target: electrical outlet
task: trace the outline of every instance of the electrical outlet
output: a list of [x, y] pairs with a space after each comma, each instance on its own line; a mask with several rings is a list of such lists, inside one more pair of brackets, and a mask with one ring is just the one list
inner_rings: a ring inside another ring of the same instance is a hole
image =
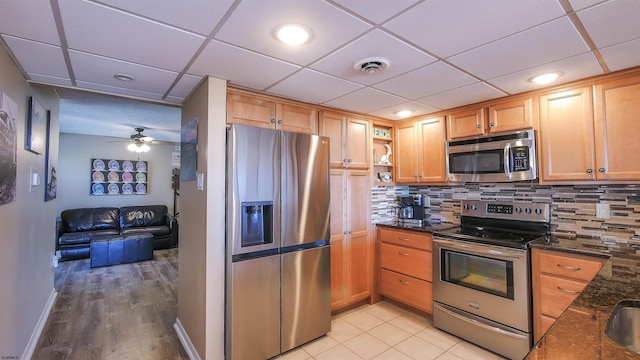
[[596, 204], [596, 218], [605, 219], [609, 219], [610, 217], [610, 205], [607, 203], [600, 203]]

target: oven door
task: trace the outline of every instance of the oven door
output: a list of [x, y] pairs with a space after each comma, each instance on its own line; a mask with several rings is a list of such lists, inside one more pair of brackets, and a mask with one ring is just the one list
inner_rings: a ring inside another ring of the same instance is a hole
[[529, 262], [526, 250], [506, 248], [457, 240], [446, 239], [435, 237], [433, 243], [433, 291], [434, 301], [492, 320], [528, 333], [531, 329], [529, 287]]

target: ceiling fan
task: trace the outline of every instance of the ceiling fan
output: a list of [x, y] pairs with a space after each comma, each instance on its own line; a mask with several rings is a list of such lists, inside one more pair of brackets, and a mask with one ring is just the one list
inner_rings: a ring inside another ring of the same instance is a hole
[[153, 138], [142, 134], [145, 128], [139, 127], [135, 127], [134, 130], [138, 133], [130, 135], [131, 144], [127, 145], [129, 150], [135, 152], [146, 152], [150, 150], [149, 144], [153, 141]]

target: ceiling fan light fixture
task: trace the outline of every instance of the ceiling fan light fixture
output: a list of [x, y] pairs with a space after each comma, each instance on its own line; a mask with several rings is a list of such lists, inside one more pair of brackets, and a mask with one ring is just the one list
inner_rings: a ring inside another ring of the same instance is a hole
[[550, 72], [552, 73], [547, 73], [539, 75], [529, 79], [528, 81], [533, 83], [540, 84], [546, 84], [550, 83], [554, 81], [558, 78], [564, 74], [561, 72]]
[[118, 80], [128, 82], [132, 81], [135, 79], [131, 76], [126, 74], [116, 74], [112, 76]]
[[140, 153], [144, 152], [148, 152], [150, 149], [150, 147], [146, 144], [142, 143], [140, 144], [136, 143], [132, 143], [128, 145], [128, 150], [134, 152]]
[[390, 66], [390, 62], [387, 58], [381, 57], [368, 57], [356, 61], [353, 65], [354, 69], [364, 72], [368, 74], [373, 74], [382, 71], [386, 69]]
[[295, 24], [285, 24], [276, 28], [276, 35], [277, 39], [286, 44], [292, 46], [296, 46], [301, 45], [307, 42], [310, 38], [310, 30], [303, 25]]
[[400, 110], [402, 111], [397, 111], [395, 114], [400, 117], [403, 118], [405, 118], [413, 114], [413, 110]]

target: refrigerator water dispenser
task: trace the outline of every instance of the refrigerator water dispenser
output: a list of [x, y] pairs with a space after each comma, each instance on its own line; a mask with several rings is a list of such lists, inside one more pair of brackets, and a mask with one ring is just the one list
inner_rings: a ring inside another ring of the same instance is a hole
[[273, 233], [272, 229], [273, 217], [273, 203], [270, 201], [262, 201], [258, 202], [242, 202], [242, 231], [241, 246], [244, 247], [260, 245], [273, 243]]

